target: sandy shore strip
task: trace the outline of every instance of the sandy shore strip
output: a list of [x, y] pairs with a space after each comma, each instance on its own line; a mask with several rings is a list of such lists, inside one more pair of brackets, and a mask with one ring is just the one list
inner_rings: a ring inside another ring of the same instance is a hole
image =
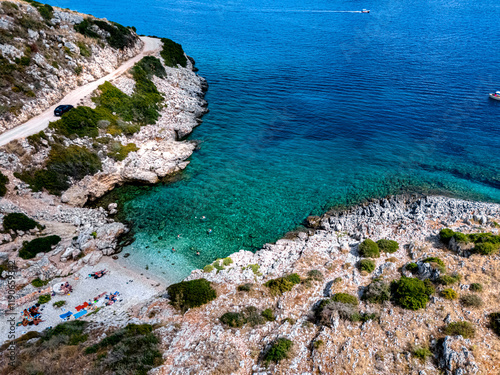
[[[92, 310], [87, 309], [89, 314], [99, 309], [95, 314], [81, 316], [78, 320], [85, 320], [95, 322], [105, 322], [110, 326], [123, 326], [130, 318], [129, 312], [133, 307], [143, 303], [152, 297], [165, 291], [166, 284], [164, 280], [151, 278], [150, 275], [142, 275], [135, 270], [124, 267], [121, 263], [106, 257], [100, 261], [97, 265], [93, 266], [86, 265], [74, 274], [61, 278], [56, 278], [46, 286], [38, 289], [41, 291], [68, 281], [73, 288], [73, 292], [66, 295], [54, 295], [48, 303], [41, 305], [40, 310], [43, 322], [37, 325], [20, 326], [16, 327], [16, 338], [30, 331], [36, 331], [40, 332], [49, 327], [53, 327], [65, 321], [59, 316], [69, 311], [73, 313], [68, 321], [74, 320], [73, 315], [77, 313], [76, 307], [91, 301], [96, 297], [104, 293], [109, 294], [119, 292], [117, 302], [109, 306], [104, 305], [106, 301], [103, 296]], [[0, 320], [0, 345], [7, 340], [7, 334], [9, 327], [7, 316], [3, 315]], [[35, 304], [36, 300], [16, 307], [17, 322], [22, 322], [22, 312]], [[106, 269], [108, 273], [99, 279], [89, 278], [90, 273]], [[65, 300], [65, 305], [60, 308], [52, 306], [55, 302]]]

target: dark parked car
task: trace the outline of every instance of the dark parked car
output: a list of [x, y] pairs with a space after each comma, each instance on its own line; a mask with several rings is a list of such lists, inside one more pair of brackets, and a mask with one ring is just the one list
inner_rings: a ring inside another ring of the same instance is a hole
[[54, 115], [57, 116], [61, 116], [65, 113], [74, 108], [72, 105], [59, 105], [54, 111]]

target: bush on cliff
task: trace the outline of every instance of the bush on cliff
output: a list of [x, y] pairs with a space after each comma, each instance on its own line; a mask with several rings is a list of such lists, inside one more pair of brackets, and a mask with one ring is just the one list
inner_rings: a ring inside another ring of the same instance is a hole
[[368, 301], [372, 303], [382, 303], [390, 299], [390, 285], [382, 280], [375, 280], [367, 286], [364, 291], [363, 299]]
[[477, 253], [484, 255], [492, 255], [497, 254], [500, 250], [500, 235], [495, 235], [491, 233], [478, 233], [464, 234], [459, 232], [455, 232], [452, 230], [447, 228], [440, 231], [440, 238], [445, 244], [449, 244], [452, 237], [458, 242], [465, 243], [471, 243], [475, 244], [474, 251]]
[[153, 75], [158, 76], [156, 77], [162, 78], [166, 76], [166, 72], [164, 67], [159, 59], [153, 56], [144, 56], [136, 65], [144, 70], [148, 79], [151, 79]]
[[369, 273], [373, 272], [375, 268], [375, 262], [370, 259], [361, 259], [359, 263], [359, 268], [361, 271], [365, 271]]
[[63, 323], [42, 332], [41, 337], [41, 341], [45, 342], [49, 341], [55, 344], [56, 347], [63, 344], [68, 345], [79, 345], [77, 344], [87, 341], [88, 335], [83, 333], [87, 327], [89, 323], [82, 321], [72, 321]]
[[380, 257], [380, 253], [378, 245], [373, 240], [369, 239], [365, 239], [364, 241], [360, 243], [358, 248], [360, 256], [366, 258], [376, 258]]
[[430, 296], [434, 291], [422, 281], [416, 278], [411, 278], [403, 277], [399, 280], [394, 280], [391, 284], [391, 293], [395, 303], [404, 308], [412, 310], [417, 310], [423, 308], [425, 308]]
[[446, 266], [444, 262], [440, 258], [436, 257], [428, 257], [421, 261], [424, 263], [428, 263], [432, 265], [434, 269], [438, 269], [441, 273], [445, 273], [446, 271]]
[[454, 300], [458, 298], [458, 293], [454, 290], [450, 288], [443, 289], [440, 293], [443, 298], [450, 300]]
[[172, 305], [183, 312], [187, 311], [190, 308], [198, 307], [211, 301], [217, 297], [216, 292], [211, 285], [206, 279], [195, 279], [197, 280], [185, 281], [171, 285], [167, 289]]
[[96, 26], [100, 29], [107, 32], [109, 35], [107, 39], [110, 46], [117, 49], [123, 49], [126, 47], [131, 47], [135, 41], [135, 36], [131, 33], [130, 29], [114, 22], [109, 23], [105, 21], [88, 18], [85, 18], [81, 23], [74, 25], [74, 29], [81, 34], [92, 38], [99, 39], [100, 37], [99, 33], [94, 29]]
[[264, 355], [263, 359], [267, 366], [271, 361], [277, 363], [289, 357], [291, 350], [293, 346], [293, 342], [291, 340], [284, 338], [279, 338], [272, 343], [270, 347]]
[[74, 134], [80, 137], [88, 136], [91, 137], [98, 137], [98, 132], [97, 121], [104, 119], [112, 120], [112, 116], [85, 106], [79, 106], [62, 115], [59, 120], [50, 123], [49, 127], [61, 134], [68, 137]]
[[445, 327], [444, 332], [447, 335], [452, 336], [456, 336], [460, 335], [465, 339], [474, 338], [475, 334], [476, 331], [474, 326], [470, 323], [466, 321], [462, 321], [458, 322], [454, 322], [450, 323]]
[[490, 321], [490, 326], [495, 333], [500, 336], [500, 312], [494, 312], [496, 313], [492, 313], [489, 315]]
[[264, 285], [269, 288], [273, 295], [280, 295], [291, 290], [292, 290], [293, 286], [300, 283], [300, 277], [295, 273], [287, 276], [269, 280]]
[[163, 44], [162, 50], [160, 54], [164, 61], [165, 65], [172, 67], [177, 67], [178, 64], [182, 66], [182, 67], [186, 67], [187, 63], [187, 59], [185, 55], [181, 45], [171, 40], [166, 38], [162, 38], [161, 40]]
[[399, 248], [399, 243], [393, 240], [381, 239], [376, 242], [378, 246], [380, 251], [388, 253], [395, 253]]
[[22, 213], [11, 213], [4, 216], [3, 221], [3, 226], [5, 231], [11, 230], [18, 231], [27, 231], [33, 229], [40, 225], [36, 221], [30, 218]]
[[70, 178], [77, 181], [88, 175], [92, 175], [98, 172], [102, 167], [101, 161], [97, 154], [84, 147], [73, 145], [66, 148], [57, 144], [53, 144], [48, 156], [46, 168], [41, 170], [36, 170], [26, 171], [15, 176], [29, 184], [33, 191], [38, 191], [45, 189], [52, 194], [59, 195], [65, 190], [70, 187]]
[[46, 253], [51, 251], [52, 247], [59, 243], [61, 239], [58, 235], [52, 235], [50, 236], [37, 238], [29, 242], [25, 242], [19, 252], [19, 256], [24, 259], [30, 259], [34, 258], [37, 254], [41, 252]]
[[109, 145], [109, 149], [108, 156], [113, 158], [118, 161], [122, 161], [127, 157], [130, 152], [134, 152], [140, 149], [133, 143], [130, 143], [126, 145], [123, 145], [119, 142], [113, 142]]

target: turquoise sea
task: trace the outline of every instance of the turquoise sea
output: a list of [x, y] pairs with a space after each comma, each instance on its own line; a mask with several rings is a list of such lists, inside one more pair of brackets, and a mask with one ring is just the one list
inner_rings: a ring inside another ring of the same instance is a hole
[[[274, 241], [295, 228], [310, 214], [319, 214], [335, 205], [349, 205], [364, 199], [409, 190], [443, 193], [459, 197], [500, 202], [500, 103], [488, 99], [488, 93], [500, 88], [500, 3], [496, 0], [470, 1], [446, 0], [301, 0], [256, 0], [251, 2], [214, 0], [140, 0], [103, 1], [51, 0], [51, 4], [76, 10], [137, 27], [138, 33], [168, 37], [182, 44], [187, 53], [195, 58], [201, 75], [207, 78], [210, 88], [207, 96], [210, 112], [189, 139], [200, 141], [200, 147], [191, 158], [191, 163], [176, 182], [149, 187], [125, 187], [116, 191], [123, 201], [126, 218], [135, 224], [136, 241], [124, 251], [132, 254], [128, 261], [173, 281], [181, 280], [193, 270], [240, 249], [258, 249], [264, 242]], [[369, 14], [337, 11], [358, 11], [364, 8], [372, 10]]]

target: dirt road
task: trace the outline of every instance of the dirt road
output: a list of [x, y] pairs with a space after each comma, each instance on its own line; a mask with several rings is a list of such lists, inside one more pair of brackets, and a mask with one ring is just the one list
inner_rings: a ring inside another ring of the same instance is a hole
[[54, 121], [58, 119], [54, 115], [54, 110], [58, 105], [65, 104], [69, 104], [76, 106], [81, 99], [90, 94], [106, 81], [110, 81], [119, 76], [129, 69], [137, 62], [145, 56], [150, 54], [162, 47], [159, 39], [147, 37], [140, 37], [145, 44], [141, 53], [125, 62], [113, 72], [97, 80], [79, 87], [72, 91], [61, 100], [50, 107], [39, 115], [16, 127], [7, 131], [0, 135], [0, 147], [16, 139], [23, 138], [41, 131], [47, 127], [50, 121]]

